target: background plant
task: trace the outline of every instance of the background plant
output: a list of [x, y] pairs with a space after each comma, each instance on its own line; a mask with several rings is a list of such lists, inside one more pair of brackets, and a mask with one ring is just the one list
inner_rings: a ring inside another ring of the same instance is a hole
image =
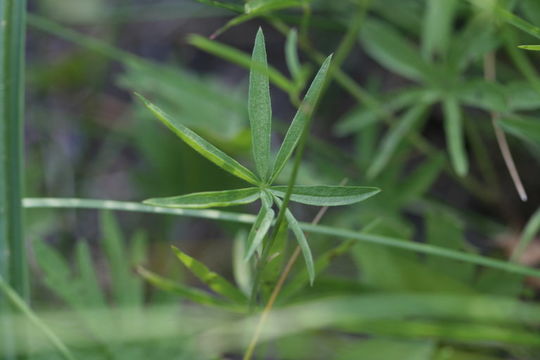
[[[537, 196], [538, 144], [538, 80], [535, 53], [519, 49], [517, 45], [537, 43], [538, 6], [534, 0], [514, 1], [323, 1], [188, 2], [141, 4], [87, 1], [59, 7], [54, 1], [31, 2], [30, 31], [28, 79], [27, 187], [29, 196], [66, 196], [71, 198], [27, 198], [25, 207], [68, 207], [128, 210], [120, 215], [120, 227], [130, 240], [135, 227], [149, 232], [147, 263], [137, 269], [144, 277], [184, 298], [181, 313], [145, 297], [145, 311], [116, 306], [92, 314], [102, 324], [109, 324], [112, 313], [134, 319], [123, 333], [102, 327], [99, 333], [115, 345], [114, 356], [128, 355], [127, 343], [143, 352], [160, 346], [155, 339], [183, 338], [181, 348], [202, 358], [227, 358], [227, 353], [242, 354], [260, 317], [241, 314], [246, 308], [232, 304], [212, 285], [210, 293], [196, 287], [176, 266], [166, 239], [183, 249], [179, 257], [204, 279], [217, 274], [232, 287], [228, 239], [235, 239], [233, 262], [239, 292], [247, 290], [253, 269], [244, 262], [248, 225], [256, 221], [249, 206], [242, 213], [203, 209], [158, 208], [133, 202], [152, 196], [240, 188], [241, 182], [209, 163], [147, 118], [148, 112], [121, 89], [136, 89], [152, 98], [164, 111], [239, 160], [250, 155], [250, 137], [244, 69], [251, 64], [249, 53], [257, 26], [264, 25], [270, 64], [268, 74], [272, 89], [274, 129], [283, 136], [288, 126], [277, 120], [292, 117], [308, 81], [324, 60], [322, 54], [335, 53], [328, 72], [329, 86], [321, 100], [296, 182], [304, 185], [337, 184], [343, 179], [384, 189], [366, 203], [329, 210], [321, 225], [298, 224], [307, 234], [315, 261], [316, 283], [311, 287], [306, 269], [298, 264], [292, 270], [265, 325], [257, 349], [259, 358], [378, 358], [463, 359], [536, 358], [538, 311], [535, 302], [536, 287], [531, 279], [538, 271], [517, 263], [535, 264], [534, 238], [538, 228]], [[118, 292], [102, 265], [96, 214], [91, 211], [28, 211], [27, 237], [51, 243], [68, 259], [74, 250], [74, 239], [87, 237], [99, 279], [107, 294]], [[82, 323], [74, 311], [56, 313], [40, 312], [41, 319], [79, 358], [101, 353], [93, 338], [73, 331], [66, 324]], [[262, 305], [293, 249], [286, 248], [270, 264], [260, 298]], [[34, 356], [53, 356], [37, 327], [30, 325], [27, 333]], [[44, 310], [48, 292], [34, 280], [34, 307]], [[507, 132], [505, 156], [512, 155], [516, 171], [511, 175], [499, 152], [505, 146], [498, 129]], [[524, 204], [515, 193], [518, 173], [529, 200]], [[292, 206], [299, 219], [311, 219], [311, 208]], [[277, 181], [288, 184], [295, 166], [286, 166]], [[168, 296], [149, 286], [147, 296]], [[369, 335], [362, 342], [352, 335]], [[16, 323], [25, 318], [9, 318]]]

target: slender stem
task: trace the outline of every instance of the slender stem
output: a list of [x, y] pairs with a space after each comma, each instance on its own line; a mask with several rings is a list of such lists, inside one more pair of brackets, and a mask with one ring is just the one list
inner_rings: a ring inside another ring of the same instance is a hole
[[[5, 0], [0, 2], [0, 156], [0, 274], [21, 297], [27, 298], [27, 287], [26, 264], [22, 223], [22, 211], [21, 202], [23, 190], [23, 164], [24, 80], [24, 63], [25, 24], [26, 0]], [[2, 344], [0, 352], [7, 360], [15, 357], [11, 352], [13, 338], [9, 330], [5, 332], [7, 324], [0, 324], [0, 335]], [[0, 311], [7, 306], [0, 299]]]
[[[499, 113], [491, 112], [490, 114], [494, 131], [496, 136], [497, 142], [506, 166], [521, 200], [525, 202], [527, 199], [527, 194], [521, 180], [520, 176], [518, 172], [510, 150], [505, 134], [499, 126], [498, 127], [497, 121], [499, 117]], [[490, 52], [484, 56], [484, 75], [485, 79], [492, 82], [496, 81], [496, 61], [494, 53]]]
[[[296, 246], [295, 250], [288, 261], [277, 282], [265, 307], [262, 312], [251, 340], [244, 355], [243, 360], [250, 360], [253, 355], [262, 331], [267, 319], [288, 276], [299, 256], [301, 252], [300, 246]], [[328, 205], [320, 209], [311, 223], [313, 225], [317, 225], [328, 209]], [[345, 179], [340, 185], [344, 185], [346, 181]]]

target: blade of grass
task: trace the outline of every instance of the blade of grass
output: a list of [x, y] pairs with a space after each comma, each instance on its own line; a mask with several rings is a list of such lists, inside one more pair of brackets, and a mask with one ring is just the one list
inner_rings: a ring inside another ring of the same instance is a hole
[[[21, 205], [21, 200], [23, 196], [23, 137], [24, 115], [24, 79], [25, 57], [24, 53], [26, 4], [26, 0], [5, 0], [0, 3], [0, 215], [0, 274], [5, 280], [22, 299], [28, 298], [28, 287], [25, 250], [23, 231], [23, 215]], [[11, 360], [15, 355], [11, 353], [14, 339], [11, 335], [9, 323], [0, 323], [0, 339], [1, 347], [0, 354]], [[9, 306], [0, 298], [0, 314], [9, 312]]]
[[515, 248], [511, 256], [510, 260], [517, 263], [527, 248], [529, 244], [533, 241], [536, 235], [540, 230], [540, 209], [538, 209], [531, 217], [527, 223], [522, 233], [518, 244]]
[[0, 289], [9, 302], [27, 318], [33, 326], [40, 330], [43, 334], [50, 342], [62, 357], [67, 360], [75, 360], [75, 358], [63, 342], [56, 335], [32, 310], [26, 303], [24, 299], [12, 288], [7, 284], [2, 276], [0, 276]]
[[232, 206], [251, 203], [257, 200], [261, 194], [258, 188], [247, 188], [245, 189], [241, 189], [221, 191], [217, 191], [194, 193], [178, 196], [162, 198], [155, 198], [146, 200], [142, 203], [149, 205], [166, 207], [171, 208], [179, 208], [200, 209], [225, 206]]
[[[430, 255], [438, 256], [497, 269], [512, 273], [540, 278], [540, 270], [506, 262], [484, 256], [447, 249], [403, 239], [374, 235], [360, 233], [350, 230], [321, 225], [312, 225], [305, 223], [300, 223], [300, 228], [307, 232], [372, 243]], [[123, 211], [128, 211], [169, 214], [252, 224], [255, 220], [255, 216], [248, 214], [236, 213], [214, 210], [170, 209], [143, 205], [138, 203], [103, 200], [48, 198], [26, 198], [23, 205], [27, 208], [64, 208], [107, 209]]]
[[223, 152], [208, 142], [176, 120], [170, 117], [157, 107], [141, 95], [135, 94], [154, 115], [159, 120], [179, 137], [187, 144], [200, 154], [218, 166], [236, 176], [252, 184], [259, 184], [259, 179], [251, 171]]
[[176, 247], [172, 246], [173, 251], [181, 262], [195, 275], [204, 283], [217, 293], [231, 300], [240, 305], [245, 304], [247, 299], [245, 295], [224, 278], [220, 275], [210, 270], [207, 266], [183, 252]]
[[271, 174], [271, 160], [270, 153], [272, 112], [269, 85], [267, 58], [264, 35], [260, 27], [257, 33], [253, 50], [252, 61], [250, 72], [248, 103], [248, 111], [251, 129], [252, 149], [254, 159], [258, 174], [263, 181], [267, 181]]

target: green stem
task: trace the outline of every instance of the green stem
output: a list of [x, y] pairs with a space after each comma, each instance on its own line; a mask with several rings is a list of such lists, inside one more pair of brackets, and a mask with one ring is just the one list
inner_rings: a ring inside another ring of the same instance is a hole
[[[0, 132], [0, 276], [6, 279], [13, 289], [24, 298], [27, 297], [27, 287], [26, 264], [22, 223], [22, 213], [21, 202], [23, 190], [23, 164], [24, 80], [24, 63], [25, 24], [26, 0], [5, 0], [0, 3]], [[12, 344], [9, 328], [7, 333], [1, 333], [2, 342], [1, 351], [7, 360], [14, 357], [10, 350]], [[0, 301], [0, 311], [7, 306]]]

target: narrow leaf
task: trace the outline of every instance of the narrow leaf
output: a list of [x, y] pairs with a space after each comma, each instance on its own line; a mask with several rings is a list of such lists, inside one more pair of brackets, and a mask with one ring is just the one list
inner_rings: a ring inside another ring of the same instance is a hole
[[159, 108], [146, 99], [142, 95], [135, 93], [144, 104], [154, 115], [158, 119], [178, 136], [187, 144], [200, 154], [223, 169], [240, 178], [252, 184], [258, 184], [259, 181], [256, 175], [232, 158], [214, 146], [186, 127], [177, 120], [173, 119], [166, 114]]
[[233, 272], [235, 281], [237, 285], [246, 296], [250, 295], [252, 290], [253, 276], [253, 271], [252, 264], [244, 261], [244, 259], [247, 247], [247, 239], [248, 233], [244, 230], [240, 230], [234, 238], [233, 249]]
[[498, 124], [507, 132], [519, 137], [524, 140], [533, 142], [534, 143], [540, 143], [540, 121], [536, 118], [532, 118], [521, 116], [514, 115], [504, 117], [498, 120]]
[[262, 205], [256, 220], [251, 229], [248, 236], [248, 249], [243, 260], [248, 261], [255, 252], [261, 245], [271, 225], [275, 215], [274, 211], [271, 209], [272, 203], [271, 199], [269, 199], [267, 195], [263, 194], [261, 197]]
[[298, 37], [296, 29], [291, 29], [287, 36], [285, 50], [286, 61], [288, 69], [292, 76], [295, 81], [301, 80], [302, 76], [302, 68], [300, 64], [297, 48]]
[[106, 303], [103, 292], [98, 281], [95, 268], [92, 261], [89, 247], [86, 241], [82, 240], [79, 240], [76, 249], [78, 269], [79, 269], [80, 280], [85, 290], [85, 296], [90, 307], [98, 308], [99, 307], [105, 307]]
[[239, 304], [245, 304], [247, 299], [243, 293], [220, 275], [212, 271], [202, 263], [173, 246], [172, 248], [179, 260], [195, 275], [204, 283], [214, 291], [219, 294]]
[[445, 130], [448, 149], [449, 147], [450, 158], [454, 169], [459, 176], [465, 176], [468, 171], [468, 160], [464, 142], [463, 121], [459, 103], [453, 98], [446, 98], [443, 103], [444, 119]]
[[435, 53], [442, 55], [446, 52], [453, 26], [454, 17], [457, 7], [457, 0], [447, 0], [443, 1], [437, 0], [427, 0], [426, 13], [424, 18], [424, 22], [422, 38], [422, 50], [426, 59], [430, 59]]
[[313, 114], [315, 108], [325, 83], [326, 77], [331, 61], [332, 56], [330, 55], [321, 66], [301, 104], [289, 128], [279, 151], [277, 155], [273, 170], [271, 183], [275, 180], [292, 154], [299, 140], [306, 125]]
[[259, 197], [259, 190], [256, 188], [248, 188], [244, 189], [230, 190], [223, 191], [201, 192], [178, 196], [161, 198], [155, 198], [146, 200], [142, 203], [150, 205], [174, 208], [182, 208], [201, 209], [213, 207], [222, 207], [246, 204], [256, 201]]
[[148, 270], [141, 266], [137, 267], [137, 271], [143, 278], [156, 287], [164, 291], [172, 293], [199, 304], [216, 306], [221, 307], [231, 307], [231, 304], [225, 300], [215, 297], [201, 290], [183, 285], [174, 281], [164, 278]]
[[515, 248], [512, 254], [511, 259], [513, 261], [519, 261], [521, 257], [529, 245], [534, 239], [536, 235], [540, 230], [540, 207], [531, 217], [525, 227], [522, 233], [518, 244]]
[[[291, 197], [291, 201], [293, 201], [305, 204], [319, 206], [335, 206], [353, 204], [367, 199], [380, 192], [380, 189], [374, 187], [352, 186], [293, 186]], [[287, 186], [274, 186], [269, 189], [275, 196], [284, 197], [287, 190]]]
[[306, 4], [306, 0], [249, 0], [245, 5], [245, 12], [248, 14], [255, 13], [262, 13], [284, 9], [294, 7], [300, 7]]
[[[312, 285], [314, 281], [315, 277], [315, 267], [313, 258], [309, 244], [305, 236], [304, 232], [300, 226], [298, 222], [290, 211], [286, 208], [285, 216], [287, 220], [288, 226], [295, 236], [299, 246], [300, 247], [305, 261], [310, 283]], [[281, 209], [282, 203], [277, 197], [274, 198]]]
[[517, 47], [525, 50], [540, 51], [540, 45], [521, 45]]
[[258, 174], [262, 180], [267, 180], [270, 176], [270, 161], [271, 125], [272, 115], [271, 102], [269, 88], [268, 68], [264, 36], [262, 31], [259, 27], [256, 37], [252, 58], [252, 64], [250, 74], [248, 105], [248, 110], [251, 129], [252, 147], [253, 155]]
[[385, 167], [403, 140], [421, 119], [426, 110], [429, 105], [420, 103], [411, 108], [389, 132], [383, 140], [379, 151], [368, 170], [366, 175], [370, 178], [375, 178]]

